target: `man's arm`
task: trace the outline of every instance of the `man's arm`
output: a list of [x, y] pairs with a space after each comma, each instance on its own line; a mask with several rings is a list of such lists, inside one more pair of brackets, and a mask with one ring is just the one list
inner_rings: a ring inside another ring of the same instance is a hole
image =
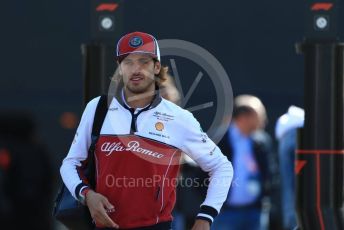
[[88, 103], [84, 111], [80, 122], [73, 141], [71, 145], [70, 149], [67, 155], [63, 161], [62, 165], [60, 169], [60, 173], [64, 183], [75, 199], [78, 199], [81, 189], [88, 187], [88, 183], [83, 171], [83, 166], [85, 166], [88, 154], [88, 149], [91, 143], [91, 134], [94, 116], [95, 111], [99, 98], [96, 98]]
[[83, 172], [83, 167], [86, 162], [91, 141], [91, 135], [94, 117], [96, 108], [99, 101], [99, 96], [88, 103], [83, 114], [78, 128], [68, 154], [66, 158], [63, 161], [60, 171], [63, 181], [75, 199], [88, 206], [92, 217], [97, 223], [102, 225], [105, 227], [111, 227], [118, 228], [118, 225], [111, 220], [107, 213], [114, 208], [105, 196], [95, 192], [89, 187], [88, 181]]
[[196, 221], [195, 228], [193, 229], [208, 229], [204, 228], [206, 220], [210, 226], [219, 212], [223, 204], [227, 197], [229, 188], [233, 177], [233, 170], [232, 165], [216, 145], [201, 129], [200, 125], [190, 112], [186, 117], [187, 121], [184, 121], [187, 126], [183, 133], [184, 133], [183, 140], [183, 146], [182, 150], [194, 160], [204, 171], [209, 173], [210, 179], [206, 197], [204, 201], [201, 205], [200, 210], [196, 218], [203, 221]]

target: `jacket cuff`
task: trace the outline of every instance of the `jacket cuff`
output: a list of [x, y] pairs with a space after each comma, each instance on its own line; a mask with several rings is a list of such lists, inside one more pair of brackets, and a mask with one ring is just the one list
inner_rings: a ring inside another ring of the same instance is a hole
[[214, 208], [206, 205], [202, 205], [200, 211], [197, 216], [196, 219], [200, 219], [208, 221], [210, 225], [212, 224], [215, 218], [218, 214], [218, 211]]
[[81, 189], [85, 187], [89, 187], [89, 185], [84, 183], [80, 183], [79, 186], [78, 184], [75, 190], [75, 197], [79, 199]]

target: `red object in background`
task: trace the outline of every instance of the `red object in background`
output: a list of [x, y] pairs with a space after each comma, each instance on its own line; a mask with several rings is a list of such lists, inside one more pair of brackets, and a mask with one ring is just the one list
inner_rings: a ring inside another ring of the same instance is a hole
[[114, 3], [105, 3], [98, 5], [98, 7], [96, 9], [96, 11], [108, 11], [112, 12], [116, 10], [118, 8], [118, 4]]
[[323, 10], [328, 11], [333, 7], [333, 3], [316, 3], [312, 5], [311, 9], [312, 11], [316, 11]]
[[9, 151], [6, 149], [0, 149], [0, 168], [5, 169], [3, 170], [7, 170], [9, 168], [11, 161], [11, 159]]
[[60, 119], [60, 124], [63, 128], [68, 129], [75, 129], [77, 127], [78, 123], [78, 119], [76, 114], [72, 112], [65, 112], [61, 114]]
[[296, 160], [295, 163], [295, 174], [299, 174], [300, 172], [307, 162], [308, 161], [302, 160]]

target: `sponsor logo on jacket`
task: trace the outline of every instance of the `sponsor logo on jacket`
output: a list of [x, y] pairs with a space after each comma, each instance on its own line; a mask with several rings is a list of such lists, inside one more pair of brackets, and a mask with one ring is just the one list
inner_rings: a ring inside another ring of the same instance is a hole
[[114, 152], [117, 152], [130, 151], [134, 153], [142, 154], [150, 156], [156, 158], [161, 158], [165, 155], [151, 150], [140, 147], [140, 143], [137, 141], [131, 141], [127, 143], [127, 146], [124, 146], [123, 143], [119, 142], [107, 142], [103, 143], [101, 147], [101, 151], [107, 153], [104, 155], [109, 156]]
[[161, 122], [157, 122], [155, 125], [156, 130], [161, 131], [164, 129], [164, 124]]

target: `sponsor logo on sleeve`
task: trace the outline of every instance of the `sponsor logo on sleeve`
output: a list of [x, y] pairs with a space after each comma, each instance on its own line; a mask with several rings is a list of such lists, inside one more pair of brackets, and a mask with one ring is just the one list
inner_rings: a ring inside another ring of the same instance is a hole
[[108, 109], [110, 111], [117, 111], [119, 109], [117, 107], [113, 107]]
[[210, 155], [213, 155], [216, 149], [216, 145], [210, 152]]

